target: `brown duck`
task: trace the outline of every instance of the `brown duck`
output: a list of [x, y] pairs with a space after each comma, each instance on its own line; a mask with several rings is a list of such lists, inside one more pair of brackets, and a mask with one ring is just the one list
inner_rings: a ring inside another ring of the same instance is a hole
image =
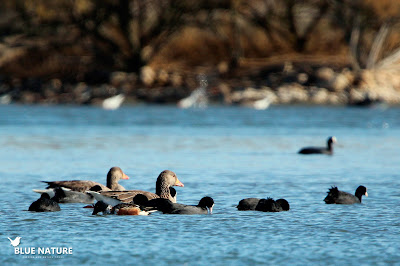
[[185, 187], [184, 185], [177, 177], [175, 173], [169, 170], [163, 170], [159, 175], [156, 182], [156, 193], [140, 190], [113, 191], [102, 191], [98, 192], [92, 191], [86, 191], [95, 197], [97, 201], [102, 201], [113, 206], [114, 206], [122, 202], [128, 203], [132, 202], [132, 200], [137, 194], [142, 194], [148, 198], [149, 200], [157, 198], [162, 198], [171, 200], [172, 202], [176, 202], [176, 197], [172, 196], [170, 192], [175, 190], [170, 187], [175, 186]]
[[41, 181], [48, 184], [47, 188], [51, 188], [62, 187], [67, 188], [73, 191], [84, 192], [97, 185], [101, 187], [102, 190], [124, 190], [126, 189], [117, 182], [121, 179], [130, 179], [119, 167], [112, 167], [109, 171], [107, 175], [107, 187], [97, 182], [86, 180], [59, 181]]
[[58, 181], [42, 181], [48, 184], [47, 189], [43, 190], [33, 190], [34, 192], [41, 193], [46, 193], [50, 195], [53, 200], [60, 203], [94, 203], [94, 197], [84, 192], [91, 189], [97, 191], [108, 190], [106, 191], [115, 190], [125, 190], [125, 188], [117, 183], [121, 179], [130, 179], [119, 167], [112, 167], [109, 171], [107, 175], [107, 187], [97, 182], [86, 180]]

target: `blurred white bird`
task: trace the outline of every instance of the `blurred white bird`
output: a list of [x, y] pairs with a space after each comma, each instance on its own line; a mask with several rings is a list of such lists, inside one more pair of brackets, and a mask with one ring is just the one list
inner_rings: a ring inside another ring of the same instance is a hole
[[103, 101], [102, 105], [103, 109], [110, 110], [114, 110], [119, 108], [125, 99], [125, 97], [123, 94], [119, 94], [108, 98], [104, 100]]
[[208, 103], [207, 90], [206, 91], [208, 84], [207, 77], [204, 75], [199, 75], [198, 80], [199, 80], [200, 86], [196, 89], [187, 97], [180, 100], [177, 104], [179, 108], [183, 108], [184, 109], [194, 107], [201, 108], [203, 108], [207, 107]]
[[271, 101], [269, 97], [265, 97], [265, 98], [255, 101], [254, 101], [252, 105], [254, 109], [259, 110], [264, 110], [268, 108], [271, 103]]

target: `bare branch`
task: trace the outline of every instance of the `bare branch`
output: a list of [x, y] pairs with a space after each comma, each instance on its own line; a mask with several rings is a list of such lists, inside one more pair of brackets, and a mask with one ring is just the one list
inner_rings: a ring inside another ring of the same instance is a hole
[[360, 35], [360, 18], [358, 15], [355, 20], [355, 24], [351, 33], [350, 44], [350, 50], [351, 62], [355, 71], [359, 72], [361, 68], [359, 63], [357, 54], [358, 46]]
[[391, 54], [380, 61], [376, 66], [376, 68], [382, 69], [387, 68], [392, 68], [397, 62], [398, 66], [396, 67], [399, 67], [400, 65], [400, 47], [399, 47]]
[[389, 31], [389, 28], [388, 23], [384, 23], [380, 28], [380, 29], [374, 40], [368, 58], [366, 66], [367, 69], [373, 69], [375, 65], [383, 45], [385, 39]]

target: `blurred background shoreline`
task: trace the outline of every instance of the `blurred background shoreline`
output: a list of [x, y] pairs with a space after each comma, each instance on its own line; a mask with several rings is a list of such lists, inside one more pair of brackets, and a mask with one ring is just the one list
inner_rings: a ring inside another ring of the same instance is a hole
[[[113, 102], [175, 104], [181, 107], [190, 107], [194, 101], [230, 105], [243, 105], [263, 110], [270, 104], [367, 105], [378, 103], [400, 105], [400, 2], [395, 0], [374, 1], [370, 0], [318, 0], [214, 1], [122, 0], [118, 1], [100, 0], [18, 1], [4, 0], [0, 10], [0, 103], [102, 105], [107, 109], [113, 109]], [[104, 100], [117, 96], [105, 104]]]

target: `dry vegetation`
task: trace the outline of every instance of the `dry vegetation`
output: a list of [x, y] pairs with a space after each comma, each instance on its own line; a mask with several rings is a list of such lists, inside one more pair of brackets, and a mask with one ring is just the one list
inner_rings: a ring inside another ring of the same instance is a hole
[[[4, 0], [0, 10], [0, 76], [2, 84], [0, 95], [11, 92], [31, 91], [32, 78], [44, 82], [58, 80], [62, 83], [55, 92], [77, 94], [75, 86], [65, 84], [98, 84], [109, 83], [120, 91], [133, 94], [144, 100], [150, 99], [143, 90], [144, 86], [166, 91], [179, 88], [176, 99], [189, 92], [183, 88], [193, 89], [196, 85], [195, 76], [201, 72], [206, 73], [214, 80], [228, 84], [231, 88], [251, 86], [272, 86], [268, 82], [264, 84], [249, 84], [248, 80], [266, 79], [269, 74], [278, 72], [285, 76], [285, 64], [294, 62], [294, 71], [306, 73], [310, 77], [315, 75], [316, 67], [329, 66], [339, 73], [345, 68], [350, 69], [355, 77], [348, 81], [354, 85], [359, 84], [364, 70], [400, 69], [400, 2], [396, 0], [255, 0], [187, 1], [163, 0], [34, 0]], [[296, 69], [296, 62], [303, 62], [305, 67]], [[110, 94], [110, 88], [98, 96]], [[133, 73], [120, 76], [112, 73]], [[116, 82], [114, 76], [120, 77]]]

